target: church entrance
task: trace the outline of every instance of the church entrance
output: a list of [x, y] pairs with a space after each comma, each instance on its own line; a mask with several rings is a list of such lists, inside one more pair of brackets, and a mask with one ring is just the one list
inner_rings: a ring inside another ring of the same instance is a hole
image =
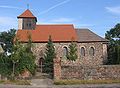
[[43, 63], [44, 65], [44, 60], [42, 56], [39, 60], [39, 66], [41, 74], [43, 71], [43, 65], [44, 67]]

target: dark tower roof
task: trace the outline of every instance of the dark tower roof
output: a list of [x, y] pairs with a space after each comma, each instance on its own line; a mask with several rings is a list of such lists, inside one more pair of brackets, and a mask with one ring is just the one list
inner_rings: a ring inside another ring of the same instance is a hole
[[78, 38], [78, 42], [108, 42], [108, 40], [101, 37], [96, 34], [88, 29], [76, 29], [77, 34]]

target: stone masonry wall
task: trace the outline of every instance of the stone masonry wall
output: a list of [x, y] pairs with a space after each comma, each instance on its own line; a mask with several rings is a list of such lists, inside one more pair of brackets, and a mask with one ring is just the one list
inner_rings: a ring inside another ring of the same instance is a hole
[[[78, 50], [79, 54], [78, 55], [79, 61], [81, 65], [86, 65], [84, 66], [88, 65], [86, 66], [94, 65], [98, 65], [103, 64], [103, 44], [100, 42], [95, 42], [91, 43], [78, 43]], [[80, 53], [81, 46], [82, 47], [84, 47], [85, 51], [85, 56], [82, 56]], [[93, 47], [94, 49], [94, 56], [91, 56], [89, 52], [90, 52], [90, 48]]]
[[[44, 54], [46, 46], [47, 43], [33, 43], [33, 46], [32, 50], [34, 54], [36, 57], [36, 64], [38, 64], [38, 60], [42, 57], [44, 57]], [[63, 59], [64, 59], [63, 54], [63, 47], [67, 47], [67, 49], [70, 43], [54, 43], [55, 47], [55, 52], [57, 56], [55, 56]]]
[[54, 75], [55, 73], [54, 79], [73, 79], [88, 80], [102, 80], [100, 79], [104, 80], [107, 79], [105, 80], [109, 79], [113, 80], [116, 79], [120, 79], [120, 65], [100, 65], [96, 66], [98, 65], [94, 66], [84, 66], [77, 64], [74, 62], [72, 62], [72, 61], [67, 64], [64, 63], [58, 59], [58, 60], [56, 59], [54, 63], [55, 64], [54, 67]]
[[96, 79], [94, 80], [99, 80], [103, 79], [103, 80], [107, 79], [111, 79], [115, 80], [116, 79], [120, 79], [120, 66], [115, 66], [109, 65], [111, 66], [102, 65], [100, 66], [90, 67], [86, 66], [82, 67], [84, 66], [62, 66], [61, 69], [61, 79], [76, 79], [87, 80], [91, 80]]
[[[78, 60], [77, 58], [76, 63], [79, 63], [81, 65], [86, 65], [84, 66], [89, 65], [87, 66], [94, 65], [98, 65], [103, 64], [103, 58], [104, 58], [106, 54], [103, 54], [103, 50], [104, 49], [104, 52], [108, 51], [107, 50], [107, 48], [104, 48], [103, 47], [103, 44], [100, 42], [95, 42], [91, 43], [77, 43], [77, 45], [78, 51], [77, 49], [78, 56]], [[33, 43], [33, 48], [32, 50], [34, 54], [36, 57], [36, 64], [38, 64], [38, 60], [42, 57], [43, 57], [45, 51], [45, 47], [47, 43]], [[54, 43], [55, 47], [55, 51], [57, 56], [55, 56], [62, 59], [60, 60], [64, 60], [62, 61], [66, 62], [66, 59], [63, 54], [64, 50], [63, 52], [63, 47], [67, 47], [68, 49], [69, 51], [69, 48], [68, 48], [70, 43]], [[94, 56], [90, 56], [89, 52], [90, 48], [90, 47], [94, 47], [95, 51], [95, 55]], [[80, 52], [80, 48], [82, 47], [85, 47], [85, 56], [82, 56]]]

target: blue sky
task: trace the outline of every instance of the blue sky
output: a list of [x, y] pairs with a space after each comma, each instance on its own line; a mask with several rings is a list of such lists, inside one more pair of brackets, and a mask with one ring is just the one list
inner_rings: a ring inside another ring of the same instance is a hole
[[116, 24], [120, 22], [120, 0], [0, 0], [0, 32], [8, 30], [12, 28], [18, 29], [17, 28], [18, 25], [17, 20], [17, 16], [27, 9], [27, 4], [29, 4], [29, 8], [37, 18], [38, 20], [38, 24], [75, 24], [73, 25], [77, 28], [88, 28], [92, 30], [94, 32], [103, 37], [104, 37], [105, 32], [116, 25]]

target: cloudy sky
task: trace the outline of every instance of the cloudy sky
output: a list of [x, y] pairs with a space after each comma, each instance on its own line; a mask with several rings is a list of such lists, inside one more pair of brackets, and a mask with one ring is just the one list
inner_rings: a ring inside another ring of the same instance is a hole
[[111, 28], [115, 26], [115, 24], [120, 23], [120, 0], [0, 0], [0, 32], [8, 30], [12, 28], [18, 29], [17, 28], [17, 16], [27, 9], [27, 4], [29, 4], [29, 8], [37, 18], [38, 20], [38, 24], [75, 24], [73, 25], [77, 28], [88, 28], [90, 29], [101, 36], [104, 37], [105, 32]]

